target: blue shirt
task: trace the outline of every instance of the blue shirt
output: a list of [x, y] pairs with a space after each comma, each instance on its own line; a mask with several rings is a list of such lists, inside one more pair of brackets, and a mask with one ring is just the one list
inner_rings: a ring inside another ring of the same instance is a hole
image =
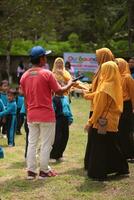
[[21, 108], [24, 102], [24, 97], [20, 95], [18, 95], [16, 99], [17, 107], [18, 108], [22, 109]]
[[54, 96], [53, 99], [53, 106], [56, 114], [56, 118], [62, 116], [68, 117], [67, 118], [70, 125], [73, 121], [73, 117], [70, 107], [69, 100], [67, 96]]
[[14, 115], [16, 115], [17, 109], [16, 101], [15, 100], [10, 102], [8, 100], [7, 107], [4, 111], [0, 112], [0, 117], [1, 117], [5, 116], [9, 114]]
[[25, 102], [24, 104], [23, 102], [23, 104], [20, 111], [21, 114], [26, 114]]
[[0, 100], [0, 112], [3, 111], [4, 111], [4, 105], [1, 99]]
[[7, 96], [7, 94], [5, 93], [1, 93], [0, 96], [1, 99], [6, 109], [8, 101]]

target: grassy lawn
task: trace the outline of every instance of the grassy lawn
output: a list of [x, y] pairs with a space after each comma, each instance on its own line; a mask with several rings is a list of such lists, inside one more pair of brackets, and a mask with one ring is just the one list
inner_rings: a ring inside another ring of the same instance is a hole
[[38, 199], [43, 200], [114, 200], [134, 200], [134, 164], [130, 164], [130, 177], [118, 180], [114, 180], [107, 182], [94, 182], [87, 177], [83, 169], [83, 161], [85, 150], [87, 137], [83, 130], [84, 125], [88, 117], [89, 107], [89, 103], [81, 98], [77, 99], [72, 99], [72, 109], [74, 116], [74, 122], [70, 129], [70, 136], [67, 148], [65, 152], [65, 162], [50, 165], [58, 172], [59, 176], [46, 179], [48, 180], [38, 180], [30, 181], [26, 180], [26, 167], [24, 157], [25, 134], [23, 130], [23, 135], [19, 136], [16, 136], [16, 146], [12, 148], [6, 147], [6, 140], [0, 138], [0, 143], [4, 148], [5, 154], [5, 158], [0, 160], [0, 200], [34, 200]]

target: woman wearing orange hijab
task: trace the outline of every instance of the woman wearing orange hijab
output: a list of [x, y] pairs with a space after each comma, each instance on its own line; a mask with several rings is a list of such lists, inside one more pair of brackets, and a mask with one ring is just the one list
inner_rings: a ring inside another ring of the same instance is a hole
[[[92, 127], [90, 134], [90, 150], [88, 156], [88, 164], [87, 168], [88, 176], [93, 179], [102, 180], [106, 179], [108, 174], [114, 173], [123, 174], [129, 174], [128, 165], [118, 145], [118, 140], [117, 135], [119, 118], [121, 113], [123, 109], [123, 101], [121, 83], [120, 72], [119, 74], [118, 66], [112, 60], [101, 65], [101, 70], [100, 74], [101, 78], [101, 81], [99, 85], [96, 89], [97, 91], [95, 95], [93, 100], [93, 104], [94, 108], [92, 116], [89, 119], [86, 128], [92, 125], [93, 129]], [[100, 118], [105, 118], [107, 121], [105, 128], [105, 133], [99, 130], [100, 125], [99, 124]]]
[[[114, 60], [114, 56], [110, 49], [106, 48], [102, 48], [97, 50], [96, 51], [96, 59], [97, 57], [98, 65], [99, 65], [97, 73], [96, 73], [92, 82], [91, 88], [90, 92], [86, 93], [84, 93], [84, 98], [87, 100], [91, 100], [90, 112], [90, 116], [92, 115], [93, 111], [93, 99], [96, 92], [97, 87], [100, 81], [100, 77], [101, 67], [102, 64], [108, 61], [112, 61]], [[86, 150], [84, 161], [84, 168], [87, 169], [88, 161], [88, 156], [90, 149], [90, 136], [88, 133], [88, 138]]]
[[84, 98], [85, 96], [85, 100], [86, 99], [92, 100], [94, 95], [91, 95], [95, 92], [100, 80], [101, 65], [106, 62], [109, 61], [114, 61], [114, 56], [110, 49], [106, 48], [103, 48], [96, 50], [96, 58], [99, 65], [98, 71], [96, 73], [94, 77], [92, 82], [91, 93], [85, 93]]
[[54, 62], [53, 68], [52, 71], [53, 72], [55, 76], [58, 81], [64, 81], [62, 82], [66, 83], [72, 78], [69, 72], [65, 69], [64, 62], [63, 58], [59, 57], [57, 57]]
[[[53, 68], [52, 71], [55, 77], [61, 84], [66, 85], [70, 79], [72, 79], [71, 75], [70, 74], [65, 68], [65, 66], [63, 58], [59, 57], [57, 57], [54, 62]], [[69, 92], [67, 92], [65, 93], [63, 94], [67, 96], [69, 95]], [[71, 101], [70, 98], [69, 96], [69, 101]]]
[[118, 65], [119, 70], [121, 75], [121, 79], [123, 92], [123, 112], [121, 115], [119, 123], [119, 128], [118, 126], [119, 132], [119, 140], [121, 148], [124, 154], [125, 158], [130, 159], [134, 159], [134, 143], [132, 135], [133, 133], [133, 125], [132, 120], [133, 120], [134, 102], [134, 80], [131, 76], [128, 63], [123, 59], [121, 58], [117, 58], [116, 61]]

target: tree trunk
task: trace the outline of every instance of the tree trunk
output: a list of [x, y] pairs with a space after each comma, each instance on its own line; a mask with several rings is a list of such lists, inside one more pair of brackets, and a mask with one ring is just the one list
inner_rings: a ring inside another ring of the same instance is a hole
[[12, 43], [12, 37], [10, 36], [7, 46], [6, 55], [6, 69], [8, 77], [8, 78], [9, 83], [13, 82], [10, 80], [12, 80], [10, 72], [10, 54]]
[[129, 55], [130, 57], [132, 53], [132, 49], [133, 35], [133, 12], [134, 4], [133, 0], [128, 0], [128, 43], [129, 51]]

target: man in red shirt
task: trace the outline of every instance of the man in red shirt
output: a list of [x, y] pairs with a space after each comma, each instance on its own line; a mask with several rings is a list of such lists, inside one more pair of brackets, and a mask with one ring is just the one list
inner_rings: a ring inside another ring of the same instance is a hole
[[52, 104], [52, 92], [59, 94], [63, 93], [69, 89], [73, 84], [71, 79], [66, 86], [62, 87], [60, 86], [51, 71], [42, 68], [46, 62], [46, 55], [52, 51], [47, 51], [40, 46], [36, 46], [31, 49], [30, 57], [31, 59], [32, 67], [24, 73], [20, 81], [21, 89], [23, 94], [24, 94], [27, 111], [27, 118], [29, 130], [29, 140], [27, 158], [27, 164], [28, 174], [27, 179], [32, 179], [36, 178], [36, 147], [40, 136], [41, 143], [40, 156], [40, 166], [39, 179], [43, 179], [47, 177], [56, 176], [57, 174], [52, 170], [48, 164], [52, 147], [54, 141], [55, 133], [55, 115]]

